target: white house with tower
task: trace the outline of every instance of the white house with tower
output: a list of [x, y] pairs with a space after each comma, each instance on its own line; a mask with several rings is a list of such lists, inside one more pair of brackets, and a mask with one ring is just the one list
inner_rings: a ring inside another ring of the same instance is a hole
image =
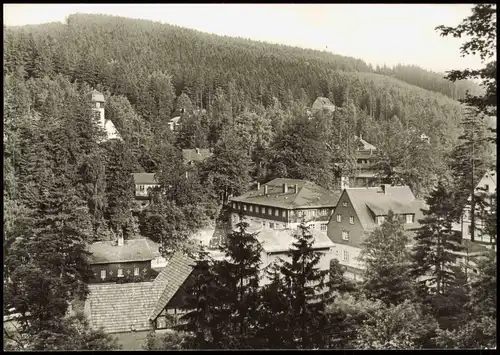
[[92, 110], [98, 114], [100, 126], [105, 130], [107, 136], [105, 140], [116, 139], [122, 140], [120, 135], [115, 126], [111, 120], [105, 118], [105, 102], [104, 95], [98, 91], [94, 89], [93, 91], [88, 94], [92, 102]]

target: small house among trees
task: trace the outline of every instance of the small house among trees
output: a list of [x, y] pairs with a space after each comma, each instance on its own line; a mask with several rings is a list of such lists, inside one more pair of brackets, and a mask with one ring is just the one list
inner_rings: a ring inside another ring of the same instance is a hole
[[91, 282], [96, 283], [123, 282], [126, 280], [135, 281], [142, 281], [147, 280], [155, 276], [160, 270], [166, 266], [167, 262], [165, 258], [159, 253], [159, 244], [145, 238], [139, 239], [132, 239], [124, 240], [121, 235], [116, 241], [102, 241], [93, 243], [89, 246], [89, 250], [92, 254], [90, 257], [90, 264], [94, 277]]

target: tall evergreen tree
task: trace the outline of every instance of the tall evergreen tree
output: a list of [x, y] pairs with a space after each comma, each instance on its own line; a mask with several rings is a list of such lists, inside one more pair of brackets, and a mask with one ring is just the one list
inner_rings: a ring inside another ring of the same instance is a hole
[[464, 294], [463, 276], [457, 264], [457, 252], [463, 250], [458, 233], [452, 230], [452, 224], [454, 220], [452, 212], [455, 207], [455, 202], [453, 194], [443, 182], [439, 182], [436, 188], [426, 200], [429, 210], [423, 210], [424, 218], [420, 221], [422, 225], [417, 233], [412, 255], [413, 263], [411, 271], [421, 285], [423, 302], [430, 307], [441, 324], [448, 324], [458, 317], [466, 299], [459, 297]]
[[402, 224], [397, 218], [392, 211], [389, 211], [387, 218], [380, 228], [375, 229], [363, 243], [363, 248], [361, 252], [361, 259], [364, 263], [366, 267], [363, 279], [363, 287], [368, 297], [372, 297], [380, 300], [387, 304], [392, 304], [397, 305], [408, 299], [412, 298], [413, 289], [412, 280], [410, 276], [410, 254], [408, 249], [409, 239], [404, 230]]
[[454, 179], [456, 185], [457, 209], [465, 209], [470, 211], [471, 229], [471, 240], [474, 241], [477, 233], [477, 217], [480, 209], [481, 199], [476, 190], [477, 184], [484, 175], [491, 168], [494, 153], [493, 148], [488, 140], [488, 135], [485, 122], [476, 109], [469, 108], [462, 122], [464, 133], [459, 138], [459, 143], [453, 150], [451, 154], [451, 168]]
[[314, 237], [310, 233], [307, 226], [301, 224], [288, 253], [289, 261], [283, 260], [280, 266], [280, 271], [283, 276], [284, 287], [283, 292], [289, 303], [289, 308], [287, 316], [287, 320], [291, 334], [291, 344], [284, 344], [284, 347], [289, 347], [302, 349], [323, 348], [327, 342], [322, 330], [326, 325], [327, 319], [325, 307], [329, 294], [326, 282], [328, 270], [320, 270], [317, 266], [321, 257], [321, 253], [313, 250]]
[[232, 233], [228, 234], [220, 249], [225, 253], [225, 259], [221, 261], [218, 270], [218, 276], [221, 283], [220, 297], [224, 304], [223, 312], [228, 312], [227, 321], [230, 327], [230, 333], [228, 339], [230, 346], [242, 349], [252, 348], [254, 345], [258, 319], [260, 271], [262, 247], [255, 233], [247, 233], [248, 223], [244, 221], [243, 215], [240, 215], [240, 220]]
[[200, 349], [213, 349], [218, 347], [218, 341], [222, 336], [220, 329], [221, 325], [216, 323], [221, 320], [216, 317], [216, 310], [220, 305], [220, 299], [217, 298], [217, 291], [218, 281], [214, 266], [214, 262], [209, 256], [207, 252], [201, 250], [198, 252], [194, 274], [194, 281], [187, 291], [187, 295], [181, 308], [188, 312], [180, 317], [176, 330], [185, 331], [194, 334], [194, 340], [189, 344], [191, 348]]

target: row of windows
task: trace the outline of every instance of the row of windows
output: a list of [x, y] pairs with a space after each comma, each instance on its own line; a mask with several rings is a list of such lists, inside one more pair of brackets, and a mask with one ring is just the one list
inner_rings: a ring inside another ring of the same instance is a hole
[[[107, 273], [105, 269], [102, 269], [101, 272], [101, 278], [102, 280], [106, 279]], [[123, 269], [119, 268], [117, 271], [117, 277], [123, 277]], [[138, 267], [134, 267], [134, 276], [139, 276], [139, 269]], [[112, 272], [110, 272], [110, 277], [112, 274]]]
[[[337, 222], [342, 222], [342, 217], [341, 215], [337, 215], [336, 218]], [[349, 217], [349, 222], [350, 224], [354, 224], [354, 217], [352, 216]]]
[[[412, 223], [414, 223], [414, 215], [412, 214], [406, 214], [405, 217], [405, 222], [409, 224]], [[385, 220], [385, 216], [377, 216], [376, 221], [378, 225], [382, 225], [383, 224]], [[337, 213], [336, 217], [336, 221], [340, 223], [341, 221], [342, 223], [342, 215], [338, 215]], [[354, 224], [354, 217], [352, 216], [349, 217], [349, 222], [350, 224]]]
[[[277, 208], [250, 205], [241, 203], [241, 208], [245, 211], [253, 212], [258, 213], [265, 215], [265, 214], [269, 215], [280, 216], [280, 210], [281, 212], [281, 217], [286, 218], [286, 210], [281, 210]], [[302, 210], [296, 211], [298, 217], [302, 217], [303, 216], [308, 217], [325, 216], [329, 215], [329, 209], [322, 209], [318, 210]], [[233, 203], [232, 205], [233, 209], [237, 209], [240, 207], [238, 203]], [[290, 211], [290, 215], [293, 216], [295, 211]]]

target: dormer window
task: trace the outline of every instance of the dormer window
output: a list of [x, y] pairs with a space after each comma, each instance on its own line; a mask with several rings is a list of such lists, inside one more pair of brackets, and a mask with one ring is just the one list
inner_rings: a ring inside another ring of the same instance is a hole
[[406, 223], [414, 223], [414, 215], [412, 214], [407, 214], [406, 217]]
[[383, 224], [385, 220], [385, 216], [377, 216], [377, 223], [378, 225], [382, 225]]

